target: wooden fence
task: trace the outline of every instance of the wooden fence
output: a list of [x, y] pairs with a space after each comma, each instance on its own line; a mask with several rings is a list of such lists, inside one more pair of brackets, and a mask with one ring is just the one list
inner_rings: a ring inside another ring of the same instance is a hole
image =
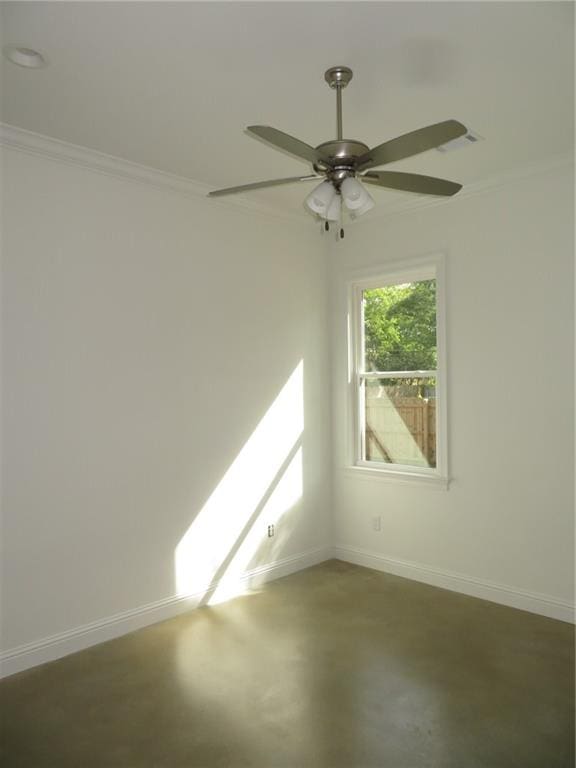
[[366, 460], [436, 467], [436, 399], [398, 396], [381, 391], [377, 392], [368, 390], [366, 400]]

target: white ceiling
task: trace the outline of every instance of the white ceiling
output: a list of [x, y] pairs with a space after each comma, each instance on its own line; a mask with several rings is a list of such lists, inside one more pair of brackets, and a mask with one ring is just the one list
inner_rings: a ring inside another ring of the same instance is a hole
[[[28, 70], [3, 61], [2, 120], [7, 123], [219, 187], [309, 172], [308, 166], [249, 137], [243, 131], [248, 124], [269, 124], [314, 145], [335, 136], [335, 95], [323, 81], [327, 67], [341, 63], [354, 69], [354, 78], [344, 94], [344, 135], [372, 145], [423, 126], [450, 118], [458, 119], [486, 139], [481, 143], [446, 155], [433, 151], [398, 163], [393, 168], [440, 176], [467, 184], [573, 152], [574, 84], [574, 5], [570, 2], [204, 2], [2, 2], [2, 42], [41, 50], [51, 63], [46, 69]], [[299, 207], [309, 184], [250, 193], [252, 199]], [[370, 188], [383, 201], [396, 200], [399, 194]]]

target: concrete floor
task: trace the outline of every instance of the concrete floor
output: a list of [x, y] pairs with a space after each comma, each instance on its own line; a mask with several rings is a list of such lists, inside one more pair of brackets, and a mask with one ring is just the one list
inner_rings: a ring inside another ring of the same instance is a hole
[[574, 631], [570, 625], [337, 561], [331, 561], [267, 585], [261, 592], [192, 612], [7, 679], [0, 684], [3, 768], [219, 768], [345, 768], [574, 768]]

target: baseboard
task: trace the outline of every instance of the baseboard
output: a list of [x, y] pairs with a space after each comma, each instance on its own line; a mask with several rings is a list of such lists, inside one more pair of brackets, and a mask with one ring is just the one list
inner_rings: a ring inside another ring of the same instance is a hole
[[[569, 603], [549, 596], [523, 591], [507, 586], [437, 569], [411, 562], [389, 558], [370, 551], [346, 546], [316, 548], [248, 571], [238, 578], [238, 588], [250, 589], [322, 562], [332, 557], [435, 586], [570, 623], [575, 623], [575, 607]], [[184, 597], [174, 596], [152, 603], [31, 643], [8, 650], [0, 655], [0, 678], [5, 677], [65, 656], [196, 608], [208, 594], [219, 588], [219, 582], [212, 582], [195, 594]]]
[[[171, 618], [199, 606], [205, 599], [206, 595], [215, 592], [220, 582], [212, 582], [195, 594], [186, 596], [174, 596], [105, 618], [40, 640], [8, 650], [0, 655], [0, 678], [5, 677], [62, 657], [158, 622]], [[332, 556], [331, 548], [324, 547], [314, 549], [249, 570], [236, 579], [239, 590], [257, 587], [267, 582], [293, 573], [324, 561]], [[231, 587], [230, 580], [225, 580], [226, 590]]]
[[340, 545], [333, 548], [334, 557], [341, 560], [457, 592], [562, 621], [571, 623], [575, 623], [575, 606], [567, 602], [545, 595], [523, 591], [509, 586], [486, 581], [456, 573], [452, 573], [411, 562], [389, 558], [376, 553], [352, 547]]

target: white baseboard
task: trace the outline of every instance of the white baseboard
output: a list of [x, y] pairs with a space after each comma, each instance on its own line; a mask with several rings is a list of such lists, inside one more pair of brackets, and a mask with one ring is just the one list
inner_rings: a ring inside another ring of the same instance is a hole
[[[575, 623], [575, 607], [568, 602], [537, 593], [531, 593], [507, 586], [437, 569], [411, 562], [388, 558], [373, 552], [341, 545], [333, 548], [327, 547], [318, 548], [253, 569], [243, 574], [237, 581], [239, 591], [257, 587], [269, 581], [286, 576], [334, 557], [341, 560], [486, 600], [570, 623]], [[213, 582], [200, 591], [190, 596], [173, 596], [21, 646], [8, 650], [0, 655], [0, 678], [46, 663], [144, 627], [173, 617], [197, 607], [207, 595], [219, 588], [219, 582]], [[226, 581], [226, 589], [232, 585]]]
[[411, 562], [389, 558], [376, 553], [353, 547], [340, 545], [333, 548], [334, 557], [341, 560], [457, 592], [566, 622], [575, 623], [575, 606], [569, 603], [550, 596], [528, 592], [511, 587], [455, 573], [448, 572]]
[[[213, 593], [219, 588], [220, 582], [212, 582], [195, 594], [187, 596], [174, 596], [129, 610], [31, 643], [14, 648], [0, 654], [0, 679], [27, 669], [62, 657], [155, 623], [165, 620], [197, 607], [203, 602], [207, 594]], [[264, 583], [293, 573], [324, 561], [332, 556], [331, 548], [324, 547], [311, 550], [258, 567], [246, 572], [236, 580], [239, 591], [257, 587]], [[227, 579], [225, 583], [226, 590], [230, 589], [231, 583]]]

